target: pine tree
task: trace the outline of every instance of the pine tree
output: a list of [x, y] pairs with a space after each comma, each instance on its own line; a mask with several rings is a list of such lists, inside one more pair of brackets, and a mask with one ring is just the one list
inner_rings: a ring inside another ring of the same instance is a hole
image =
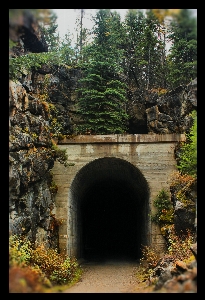
[[93, 134], [107, 134], [122, 133], [126, 132], [127, 126], [126, 122], [128, 118], [126, 111], [126, 93], [125, 86], [120, 77], [121, 70], [120, 65], [122, 58], [123, 50], [117, 48], [117, 44], [114, 27], [119, 20], [118, 15], [110, 13], [110, 10], [104, 10], [102, 9], [97, 12], [95, 19], [95, 24], [93, 32], [95, 41], [84, 49], [84, 52], [86, 59], [82, 66], [84, 70], [83, 78], [79, 81], [81, 85], [79, 89], [79, 97], [77, 107], [77, 112], [83, 122], [77, 127], [77, 133], [85, 133], [89, 132]]
[[197, 47], [196, 18], [191, 17], [191, 13], [189, 9], [181, 9], [179, 14], [175, 17], [171, 25], [169, 37], [172, 42], [172, 45], [170, 49], [170, 54], [168, 58], [169, 75], [168, 77], [170, 88], [174, 88], [180, 85], [187, 84], [192, 80], [197, 77]]
[[66, 65], [69, 66], [73, 66], [75, 62], [75, 52], [71, 44], [72, 44], [71, 35], [69, 31], [67, 33], [61, 42], [59, 48], [59, 56], [61, 59], [61, 63]]
[[145, 90], [160, 86], [162, 87], [164, 80], [164, 64], [162, 63], [164, 54], [162, 50], [164, 49], [164, 40], [159, 37], [159, 33], [161, 29], [159, 21], [152, 11], [153, 10], [148, 10], [145, 16], [141, 11], [130, 9], [127, 14], [125, 20], [126, 38], [125, 49], [125, 56], [126, 56], [124, 68], [126, 74], [129, 80], [129, 86], [135, 86], [140, 92], [141, 95]]

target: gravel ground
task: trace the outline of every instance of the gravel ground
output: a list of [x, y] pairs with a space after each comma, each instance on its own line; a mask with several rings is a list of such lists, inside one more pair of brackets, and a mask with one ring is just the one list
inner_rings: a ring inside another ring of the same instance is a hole
[[107, 260], [102, 262], [82, 262], [81, 266], [84, 272], [80, 281], [73, 286], [63, 292], [64, 293], [140, 293], [143, 288], [140, 288], [137, 284], [135, 274], [139, 264], [137, 261], [133, 262], [113, 260]]

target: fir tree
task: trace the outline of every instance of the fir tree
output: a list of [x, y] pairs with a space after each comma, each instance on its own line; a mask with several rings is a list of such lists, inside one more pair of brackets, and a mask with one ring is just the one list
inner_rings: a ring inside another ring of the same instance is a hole
[[196, 22], [196, 18], [191, 17], [191, 13], [189, 9], [181, 9], [179, 14], [177, 14], [172, 23], [171, 26], [169, 37], [172, 43], [170, 50], [170, 54], [168, 57], [168, 66], [169, 68], [168, 77], [170, 88], [172, 89], [180, 85], [187, 84], [192, 80], [197, 77], [197, 45]]
[[84, 49], [85, 56], [87, 60], [83, 64], [84, 73], [83, 77], [80, 81], [81, 86], [78, 90], [79, 92], [79, 96], [77, 108], [77, 112], [81, 118], [82, 122], [77, 128], [77, 133], [84, 133], [89, 132], [95, 134], [107, 134], [122, 133], [126, 132], [128, 115], [126, 113], [126, 93], [125, 86], [120, 77], [121, 70], [120, 65], [122, 58], [123, 51], [117, 48], [114, 41], [115, 30], [113, 28], [115, 24], [119, 21], [116, 15], [111, 14], [110, 10], [99, 10], [96, 16], [94, 30], [93, 32], [95, 37], [93, 43]]

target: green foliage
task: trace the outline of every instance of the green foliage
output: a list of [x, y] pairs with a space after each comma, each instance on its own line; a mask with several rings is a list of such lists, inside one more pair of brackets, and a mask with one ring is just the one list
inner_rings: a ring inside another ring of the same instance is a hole
[[64, 64], [68, 66], [70, 66], [74, 65], [75, 57], [75, 52], [71, 45], [72, 41], [69, 31], [65, 36], [65, 37], [62, 41], [59, 48], [59, 55], [61, 58], [62, 64]]
[[120, 64], [122, 60], [122, 50], [117, 48], [113, 40], [115, 36], [113, 27], [116, 22], [115, 16], [113, 17], [109, 10], [99, 10], [96, 16], [94, 29], [93, 31], [95, 35], [93, 44], [83, 50], [87, 61], [82, 63], [82, 67], [84, 70], [83, 78], [79, 80], [80, 88], [78, 89], [79, 95], [77, 106], [77, 112], [82, 121], [82, 123], [76, 127], [76, 133], [85, 133], [88, 131], [94, 134], [107, 134], [122, 133], [126, 132], [128, 116], [126, 112], [126, 86], [120, 79], [119, 73], [121, 69]]
[[[58, 121], [57, 117], [54, 117], [53, 114], [50, 119], [50, 131], [52, 134], [53, 139], [55, 137], [59, 138], [58, 137], [61, 133], [63, 130], [63, 125]], [[57, 110], [55, 110], [56, 116], [57, 116]], [[54, 113], [54, 110], [53, 111]]]
[[16, 235], [11, 235], [9, 238], [9, 265], [11, 277], [10, 280], [10, 289], [14, 292], [18, 290], [16, 283], [19, 278], [21, 279], [19, 289], [22, 290], [29, 290], [29, 286], [32, 291], [40, 290], [39, 283], [45, 286], [51, 286], [50, 282], [55, 285], [58, 284], [62, 285], [73, 281], [80, 277], [82, 271], [75, 257], [70, 257], [66, 255], [60, 254], [57, 249], [46, 249], [43, 244], [39, 245], [36, 247], [32, 246], [32, 244], [24, 238]]
[[67, 160], [68, 158], [68, 156], [66, 152], [66, 149], [59, 149], [57, 145], [53, 143], [51, 147], [51, 149], [53, 153], [55, 159], [56, 159], [66, 167], [68, 166]]
[[156, 267], [157, 263], [158, 262], [160, 258], [160, 254], [155, 247], [153, 247], [142, 245], [141, 249], [142, 251], [142, 258], [140, 260], [140, 264], [147, 267], [147, 268], [152, 269], [155, 267]]
[[62, 164], [66, 167], [69, 166], [73, 166], [76, 164], [72, 163], [68, 163], [68, 154], [65, 152], [68, 150], [64, 149], [59, 149], [59, 148], [53, 141], [51, 148], [52, 151], [55, 159], [56, 159]]
[[21, 78], [22, 74], [28, 74], [32, 70], [36, 70], [41, 67], [45, 64], [48, 66], [52, 67], [54, 65], [59, 65], [60, 63], [60, 58], [58, 54], [59, 53], [48, 52], [50, 53], [31, 53], [17, 57], [14, 58], [12, 57], [9, 58], [9, 79], [16, 81], [20, 78]]
[[10, 235], [9, 238], [9, 264], [10, 266], [19, 265], [28, 265], [30, 261], [32, 252], [31, 242], [30, 241], [20, 237], [16, 235]]
[[51, 281], [55, 284], [65, 284], [70, 282], [75, 278], [76, 274], [79, 275], [80, 271], [80, 269], [76, 259], [75, 258], [71, 258], [66, 255], [62, 255], [58, 253], [57, 249], [46, 249], [43, 245], [39, 245], [33, 252], [31, 260], [32, 264], [39, 266], [41, 269]]
[[138, 89], [143, 91], [157, 87], [165, 88], [165, 46], [160, 23], [151, 10], [148, 11], [146, 16], [140, 11], [131, 9], [127, 12], [125, 20], [125, 25], [126, 33], [124, 41], [125, 57], [124, 67], [125, 73], [128, 73], [129, 78], [128, 79], [132, 88], [134, 86]]
[[151, 220], [157, 224], [161, 225], [164, 224], [172, 224], [174, 219], [174, 213], [172, 205], [170, 199], [169, 194], [166, 190], [162, 189], [157, 196], [153, 203], [157, 210], [156, 214], [151, 216]]
[[11, 49], [16, 46], [17, 46], [17, 42], [13, 42], [10, 38], [9, 40], [9, 49]]
[[195, 177], [197, 176], [197, 112], [193, 110], [192, 115], [193, 121], [193, 125], [191, 128], [190, 133], [186, 134], [186, 141], [181, 147], [179, 154], [179, 162], [177, 167], [182, 174], [186, 174], [191, 175]]
[[190, 9], [181, 9], [179, 14], [176, 15], [171, 24], [168, 37], [172, 43], [169, 54], [167, 58], [168, 74], [167, 73], [168, 82], [170, 89], [176, 88], [180, 85], [187, 84], [192, 80], [197, 77], [197, 25], [196, 18], [191, 17]]

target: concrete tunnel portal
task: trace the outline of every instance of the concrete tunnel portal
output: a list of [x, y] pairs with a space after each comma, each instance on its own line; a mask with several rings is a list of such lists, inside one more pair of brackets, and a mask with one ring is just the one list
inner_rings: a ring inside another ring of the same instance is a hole
[[77, 257], [91, 260], [96, 258], [101, 259], [117, 258], [120, 259], [137, 259], [141, 258], [141, 245], [149, 245], [149, 227], [148, 223], [149, 207], [149, 188], [146, 180], [141, 171], [129, 162], [122, 159], [110, 157], [105, 157], [94, 160], [83, 167], [80, 170], [76, 175], [71, 185], [70, 192], [70, 205], [71, 209], [70, 216], [71, 223], [76, 223], [75, 230], [71, 230], [76, 237], [75, 242], [77, 246]]

